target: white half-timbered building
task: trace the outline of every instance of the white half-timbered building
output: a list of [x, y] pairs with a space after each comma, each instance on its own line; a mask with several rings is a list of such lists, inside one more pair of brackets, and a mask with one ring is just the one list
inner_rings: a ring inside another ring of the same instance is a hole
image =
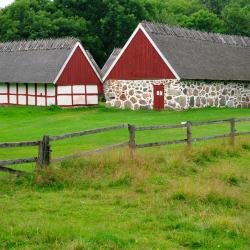
[[74, 38], [64, 38], [62, 39], [34, 40], [35, 41], [20, 41], [4, 43], [0, 43], [0, 105], [26, 105], [43, 106], [56, 105], [64, 107], [79, 106], [88, 106], [98, 104], [98, 96], [104, 92], [100, 75], [100, 70], [90, 53], [84, 49], [79, 40]]

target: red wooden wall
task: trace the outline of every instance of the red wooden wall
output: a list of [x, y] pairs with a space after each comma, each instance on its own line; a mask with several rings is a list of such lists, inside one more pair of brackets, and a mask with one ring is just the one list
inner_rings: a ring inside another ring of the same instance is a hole
[[56, 84], [59, 85], [79, 85], [86, 84], [90, 85], [93, 84], [98, 85], [98, 90], [99, 94], [103, 92], [103, 86], [100, 80], [95, 73], [95, 72], [89, 63], [87, 59], [80, 48], [79, 46], [75, 51], [65, 68], [58, 80]]
[[151, 44], [147, 38], [141, 30], [139, 30], [130, 43], [114, 67], [108, 75], [107, 80], [110, 79], [133, 80], [134, 79], [161, 79], [165, 78], [170, 79], [175, 79], [174, 75]]

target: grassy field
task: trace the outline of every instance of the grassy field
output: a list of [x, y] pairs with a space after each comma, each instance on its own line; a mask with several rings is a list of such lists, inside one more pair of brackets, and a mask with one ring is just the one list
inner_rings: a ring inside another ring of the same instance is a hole
[[[97, 128], [125, 123], [140, 125], [169, 124], [178, 124], [186, 120], [197, 121], [238, 117], [250, 117], [250, 109], [215, 109], [211, 108], [200, 110], [190, 110], [182, 112], [168, 111], [157, 112], [151, 111], [132, 111], [126, 110], [108, 109], [104, 107], [94, 108], [72, 109], [59, 109], [47, 108], [25, 107], [2, 107], [0, 110], [0, 142], [36, 140], [41, 139], [43, 135], [57, 135], [89, 129]], [[52, 148], [53, 152], [52, 156], [63, 156], [83, 150], [93, 149], [115, 143], [128, 141], [128, 132], [126, 128], [122, 130], [109, 132], [70, 139], [53, 143]], [[136, 136], [137, 143], [160, 141], [167, 139], [177, 139], [186, 138], [186, 133], [185, 129], [176, 129], [172, 130], [168, 130], [137, 132]], [[29, 148], [0, 149], [1, 159], [11, 159], [14, 157], [32, 157], [37, 155], [37, 147]], [[193, 132], [195, 136], [201, 136], [212, 135], [229, 132], [229, 124], [223, 124], [221, 125], [215, 125], [195, 127]], [[237, 125], [237, 127], [240, 131], [249, 130], [250, 126], [250, 122]]]
[[[227, 139], [195, 144], [193, 150], [187, 150], [184, 145], [143, 150], [137, 150], [133, 161], [126, 149], [77, 160], [59, 163], [46, 170], [38, 170], [33, 175], [17, 178], [5, 175], [0, 176], [0, 249], [65, 249], [69, 250], [130, 249], [249, 249], [250, 241], [250, 184], [249, 180], [250, 138], [237, 138], [237, 146], [229, 147]], [[161, 112], [145, 111], [134, 112], [126, 110], [107, 109], [103, 107], [95, 108], [68, 110], [41, 108], [9, 107], [0, 109], [0, 141], [16, 141], [40, 139], [44, 134], [55, 135], [87, 129], [126, 123], [138, 125], [153, 124], [173, 124], [188, 120], [195, 121], [250, 116], [250, 111], [246, 109], [215, 109], [191, 110], [183, 112], [165, 111]], [[110, 132], [57, 142], [52, 145], [53, 155], [64, 155], [81, 150], [89, 149], [128, 140], [128, 133], [125, 129], [120, 131]], [[167, 131], [141, 132], [137, 136], [138, 143], [185, 137], [185, 129]], [[36, 155], [37, 148], [31, 148], [0, 150], [0, 159], [8, 159]], [[193, 135], [198, 136], [228, 132], [229, 124], [220, 126], [214, 125], [196, 128]], [[238, 125], [240, 131], [249, 130], [250, 122]], [[29, 165], [20, 168], [33, 169]]]

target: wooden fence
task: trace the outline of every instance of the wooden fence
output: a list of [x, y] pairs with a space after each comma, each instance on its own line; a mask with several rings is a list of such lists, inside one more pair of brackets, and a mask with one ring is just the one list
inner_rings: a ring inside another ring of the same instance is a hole
[[[180, 124], [174, 125], [139, 126], [137, 126], [126, 124], [115, 126], [82, 131], [58, 136], [51, 136], [45, 135], [41, 141], [15, 142], [0, 143], [0, 148], [27, 147], [38, 146], [38, 157], [10, 160], [0, 160], [0, 171], [19, 175], [26, 174], [25, 172], [6, 167], [5, 166], [28, 163], [36, 163], [40, 167], [45, 167], [54, 162], [66, 160], [103, 152], [114, 149], [128, 146], [132, 152], [137, 148], [141, 148], [152, 147], [175, 144], [186, 143], [189, 149], [191, 148], [193, 142], [203, 141], [221, 138], [230, 138], [231, 145], [234, 145], [236, 136], [250, 134], [250, 131], [242, 132], [236, 132], [236, 123], [250, 121], [250, 118], [239, 118], [237, 119], [234, 118], [230, 119], [196, 122], [188, 121]], [[85, 151], [68, 156], [51, 159], [51, 147], [50, 142], [76, 137], [93, 134], [95, 134], [122, 129], [128, 128], [129, 134], [129, 141], [121, 143], [89, 151]], [[150, 130], [173, 129], [177, 129], [182, 128], [186, 129], [186, 138], [177, 140], [154, 142], [142, 144], [136, 144], [136, 132]], [[225, 134], [195, 138], [193, 137], [192, 128], [195, 126], [200, 126], [214, 124], [222, 124], [224, 123], [228, 123], [230, 128], [229, 133]]]

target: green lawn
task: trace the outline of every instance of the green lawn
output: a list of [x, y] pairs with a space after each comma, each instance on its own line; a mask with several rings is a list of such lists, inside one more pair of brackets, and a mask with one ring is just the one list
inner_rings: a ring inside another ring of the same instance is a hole
[[[136, 151], [135, 159], [131, 160], [127, 149], [121, 150], [77, 160], [58, 163], [45, 170], [40, 170], [27, 177], [0, 176], [0, 249], [33, 249], [37, 250], [58, 249], [74, 250], [125, 249], [237, 249], [248, 250], [250, 243], [250, 170], [249, 166], [250, 152], [250, 138], [237, 138], [235, 147], [230, 146], [227, 139], [196, 143], [193, 150], [187, 150], [185, 145], [167, 146]], [[214, 109], [192, 110], [182, 112], [166, 111], [161, 112], [120, 110], [100, 108], [52, 110], [45, 108], [9, 107], [0, 107], [0, 142], [40, 139], [44, 134], [55, 135], [124, 123], [139, 125], [162, 124], [174, 124], [189, 120], [196, 121], [237, 117], [250, 117], [250, 109]], [[81, 150], [90, 149], [128, 140], [128, 131], [124, 130], [86, 136], [53, 143], [53, 156], [70, 154]], [[137, 132], [137, 142], [146, 142], [185, 137], [185, 129]], [[37, 147], [17, 149], [0, 149], [0, 159], [9, 159], [37, 155]], [[229, 131], [229, 124], [197, 127], [194, 131], [194, 136], [210, 135]], [[250, 129], [250, 123], [242, 123], [237, 128], [242, 131]], [[18, 168], [32, 169], [30, 165], [18, 166]]]
[[[238, 117], [250, 117], [250, 109], [212, 109], [214, 108], [195, 110], [190, 110], [182, 112], [168, 111], [157, 112], [151, 111], [136, 111], [109, 109], [104, 107], [94, 108], [51, 110], [47, 108], [25, 107], [2, 107], [0, 110], [0, 142], [23, 141], [41, 139], [43, 135], [57, 135], [89, 129], [97, 128], [125, 123], [139, 125], [170, 124], [177, 124], [186, 120], [197, 121]], [[93, 149], [119, 142], [123, 142], [128, 140], [128, 131], [125, 129], [117, 131], [107, 132], [95, 135], [90, 135], [52, 143], [53, 156], [63, 156], [83, 150]], [[179, 139], [187, 137], [185, 129], [176, 129], [174, 130], [167, 130], [138, 132], [136, 135], [137, 143], [159, 141], [167, 139]], [[37, 155], [37, 147], [30, 148], [0, 149], [1, 159], [12, 159], [16, 157], [32, 157]], [[194, 129], [194, 136], [203, 136], [229, 132], [229, 124], [215, 125], [196, 127]], [[250, 123], [243, 123], [238, 125], [238, 129], [242, 131], [250, 129]]]

